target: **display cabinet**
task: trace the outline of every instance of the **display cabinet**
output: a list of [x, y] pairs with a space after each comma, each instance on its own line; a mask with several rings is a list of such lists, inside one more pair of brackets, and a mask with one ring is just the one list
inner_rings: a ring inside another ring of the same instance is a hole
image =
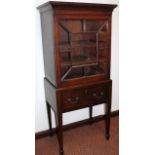
[[83, 108], [89, 107], [90, 121], [92, 118], [92, 106], [99, 104], [106, 104], [106, 138], [109, 139], [110, 120], [111, 102], [111, 97], [112, 81], [110, 78], [110, 69], [111, 47], [111, 23], [112, 12], [116, 5], [98, 4], [79, 3], [59, 2], [49, 2], [38, 7], [40, 12], [42, 29], [43, 51], [44, 58], [45, 78], [44, 77], [45, 85], [45, 92], [50, 130], [52, 133], [52, 126], [50, 110], [51, 108], [55, 113], [58, 130], [58, 137], [60, 148], [60, 153], [63, 154], [63, 124], [62, 113]]

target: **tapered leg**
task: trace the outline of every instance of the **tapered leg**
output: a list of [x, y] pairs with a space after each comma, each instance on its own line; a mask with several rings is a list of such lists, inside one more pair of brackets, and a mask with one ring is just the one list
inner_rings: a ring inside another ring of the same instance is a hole
[[59, 141], [60, 151], [60, 155], [63, 155], [64, 152], [63, 147], [63, 135], [62, 122], [62, 114], [63, 113], [59, 114], [58, 119], [59, 127], [58, 131]]
[[50, 135], [52, 135], [52, 123], [51, 112], [51, 108], [48, 102], [46, 102], [47, 108], [48, 122], [49, 123]]
[[105, 136], [108, 141], [110, 137], [110, 125], [111, 111], [111, 86], [110, 84], [108, 91], [108, 100], [106, 106], [106, 125]]
[[91, 105], [89, 108], [89, 117], [90, 123], [92, 123], [92, 119], [93, 107]]
[[105, 135], [107, 140], [109, 140], [110, 136], [110, 122], [111, 108], [111, 104], [107, 103], [109, 104], [106, 104], [106, 129], [105, 133], [106, 131]]
[[60, 153], [60, 155], [64, 155], [63, 144], [63, 127], [62, 129], [63, 125], [62, 118], [62, 113], [59, 114], [55, 113], [57, 126], [58, 130], [57, 134], [58, 138]]

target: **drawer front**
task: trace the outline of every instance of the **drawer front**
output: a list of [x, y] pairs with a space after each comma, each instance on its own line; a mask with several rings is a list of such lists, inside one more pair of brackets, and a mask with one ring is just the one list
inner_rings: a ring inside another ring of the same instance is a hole
[[67, 111], [72, 110], [83, 108], [88, 106], [102, 103], [106, 101], [107, 97], [107, 86], [103, 85], [94, 85], [96, 86], [91, 86], [76, 88], [67, 90], [62, 92], [62, 105], [63, 111]]
[[88, 98], [89, 98], [91, 103], [96, 104], [100, 103], [105, 102], [105, 101], [107, 98], [107, 87], [103, 85], [98, 85], [96, 86], [87, 88], [86, 94]]

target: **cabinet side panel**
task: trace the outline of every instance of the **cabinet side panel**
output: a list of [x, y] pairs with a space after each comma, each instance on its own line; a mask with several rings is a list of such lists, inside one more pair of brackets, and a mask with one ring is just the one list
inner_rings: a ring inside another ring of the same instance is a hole
[[44, 79], [45, 93], [46, 101], [51, 105], [52, 109], [56, 112], [57, 111], [56, 100], [56, 89], [45, 79]]
[[42, 12], [41, 15], [41, 21], [42, 33], [43, 49], [44, 62], [45, 76], [48, 80], [56, 86], [56, 77], [55, 73], [56, 75], [55, 68], [55, 57], [54, 42], [54, 38], [53, 23], [53, 19], [52, 10], [48, 10], [50, 11]]

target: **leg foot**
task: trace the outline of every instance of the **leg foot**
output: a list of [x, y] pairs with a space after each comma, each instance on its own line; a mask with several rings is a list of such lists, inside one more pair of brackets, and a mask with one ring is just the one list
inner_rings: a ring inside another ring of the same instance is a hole
[[53, 133], [50, 129], [49, 136], [53, 136]]
[[109, 140], [110, 138], [110, 134], [106, 134], [106, 139]]
[[62, 150], [60, 150], [60, 155], [64, 155], [64, 151]]

